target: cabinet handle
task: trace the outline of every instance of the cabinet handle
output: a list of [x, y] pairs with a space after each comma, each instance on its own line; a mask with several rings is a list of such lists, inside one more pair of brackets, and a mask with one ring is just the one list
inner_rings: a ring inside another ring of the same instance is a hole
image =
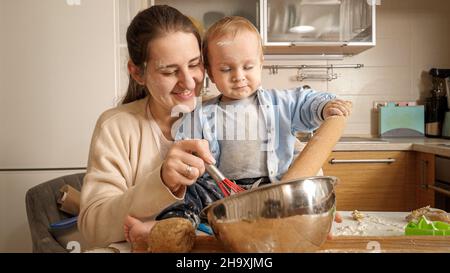
[[445, 195], [448, 196], [450, 196], [450, 191], [444, 189], [439, 187], [437, 187], [433, 185], [426, 185], [427, 188], [435, 191]]
[[421, 175], [422, 175], [421, 179], [421, 183], [420, 185], [422, 189], [427, 189], [427, 185], [428, 186], [426, 178], [427, 176], [428, 160], [421, 160], [422, 166]]
[[325, 46], [323, 45], [330, 46], [338, 46], [343, 47], [348, 46], [348, 42], [325, 42], [327, 43], [319, 42], [301, 42], [291, 41], [290, 44], [292, 46]]
[[369, 163], [373, 163], [390, 164], [395, 162], [397, 160], [392, 158], [384, 159], [359, 159], [345, 160], [341, 160], [333, 158], [328, 162], [331, 164], [358, 164], [362, 163], [365, 164]]

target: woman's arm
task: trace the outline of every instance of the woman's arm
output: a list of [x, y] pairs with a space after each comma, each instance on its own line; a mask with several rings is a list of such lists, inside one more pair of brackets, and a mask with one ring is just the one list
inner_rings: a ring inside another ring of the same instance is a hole
[[124, 240], [123, 222], [127, 214], [140, 218], [151, 218], [156, 216], [159, 212], [182, 198], [175, 197], [161, 180], [161, 170], [162, 162], [151, 131], [144, 131], [136, 118], [129, 119], [130, 115], [120, 113], [110, 116], [107, 111], [99, 120], [94, 131], [90, 149], [88, 168], [82, 188], [80, 213], [78, 226], [86, 240], [96, 246], [104, 246], [111, 243]]
[[[142, 132], [137, 121], [117, 117], [109, 119], [100, 118], [95, 130], [91, 145], [87, 172], [82, 189], [79, 222], [79, 228], [86, 240], [96, 246], [105, 246], [112, 243], [124, 240], [123, 222], [127, 214], [139, 218], [154, 218], [161, 211], [175, 202], [183, 199], [186, 189], [185, 185], [193, 184], [199, 175], [203, 174], [204, 170], [203, 160], [191, 154], [195, 152], [207, 161], [210, 155], [207, 142], [203, 140], [180, 141], [173, 146], [168, 153], [165, 162], [162, 161], [158, 150], [152, 141], [153, 134]], [[189, 177], [185, 177], [187, 164], [193, 166]], [[144, 161], [148, 162], [145, 168], [139, 166]], [[143, 138], [148, 146], [142, 146]]]

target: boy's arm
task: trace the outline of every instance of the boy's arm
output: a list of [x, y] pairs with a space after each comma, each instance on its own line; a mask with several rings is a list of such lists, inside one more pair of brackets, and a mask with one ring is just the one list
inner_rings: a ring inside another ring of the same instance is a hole
[[302, 131], [311, 131], [317, 129], [323, 121], [325, 117], [323, 115], [325, 107], [328, 103], [336, 98], [336, 95], [324, 92], [320, 92], [310, 89], [299, 88], [294, 91], [286, 91], [287, 101], [285, 101], [288, 106], [286, 108], [290, 115], [292, 124], [291, 125], [293, 132]]

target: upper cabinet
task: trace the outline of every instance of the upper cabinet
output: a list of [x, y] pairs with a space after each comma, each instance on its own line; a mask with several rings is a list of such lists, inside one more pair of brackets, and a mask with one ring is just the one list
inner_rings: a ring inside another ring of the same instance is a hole
[[201, 30], [205, 30], [216, 21], [225, 16], [236, 15], [246, 17], [260, 30], [264, 45], [266, 54], [334, 54], [350, 55], [359, 53], [375, 45], [375, 22], [376, 0], [244, 0], [153, 0], [149, 0], [150, 5], [165, 4], [175, 7], [185, 14], [191, 17]]
[[375, 45], [375, 0], [262, 0], [263, 17], [261, 31], [267, 53], [288, 53], [311, 54], [356, 54]]
[[226, 16], [241, 16], [248, 19], [259, 29], [261, 29], [261, 19], [262, 1], [258, 0], [150, 0], [150, 5], [158, 5], [165, 4], [176, 8], [183, 13], [189, 16], [200, 29], [204, 31], [215, 22]]

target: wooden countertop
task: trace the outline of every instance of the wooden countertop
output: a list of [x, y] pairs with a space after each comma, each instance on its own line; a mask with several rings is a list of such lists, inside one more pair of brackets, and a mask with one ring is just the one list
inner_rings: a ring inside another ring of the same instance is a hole
[[[450, 236], [385, 236], [338, 236], [326, 241], [324, 245], [316, 252], [321, 253], [366, 253], [428, 253], [450, 253]], [[212, 236], [197, 236], [197, 238], [192, 253], [229, 253], [222, 243]]]
[[[351, 212], [340, 212], [343, 219], [343, 223], [334, 223], [332, 228], [333, 238], [325, 242], [317, 251], [318, 253], [339, 252], [349, 253], [354, 252], [390, 252], [388, 253], [406, 252], [410, 253], [417, 252], [431, 252], [450, 253], [450, 236], [405, 236], [403, 228], [407, 223], [404, 217], [409, 213], [403, 212], [362, 212], [365, 216], [361, 222], [357, 222], [351, 218]], [[229, 252], [220, 241], [213, 236], [198, 235], [192, 253], [225, 253]], [[120, 252], [130, 252], [130, 248], [127, 242], [115, 244], [109, 246]]]

